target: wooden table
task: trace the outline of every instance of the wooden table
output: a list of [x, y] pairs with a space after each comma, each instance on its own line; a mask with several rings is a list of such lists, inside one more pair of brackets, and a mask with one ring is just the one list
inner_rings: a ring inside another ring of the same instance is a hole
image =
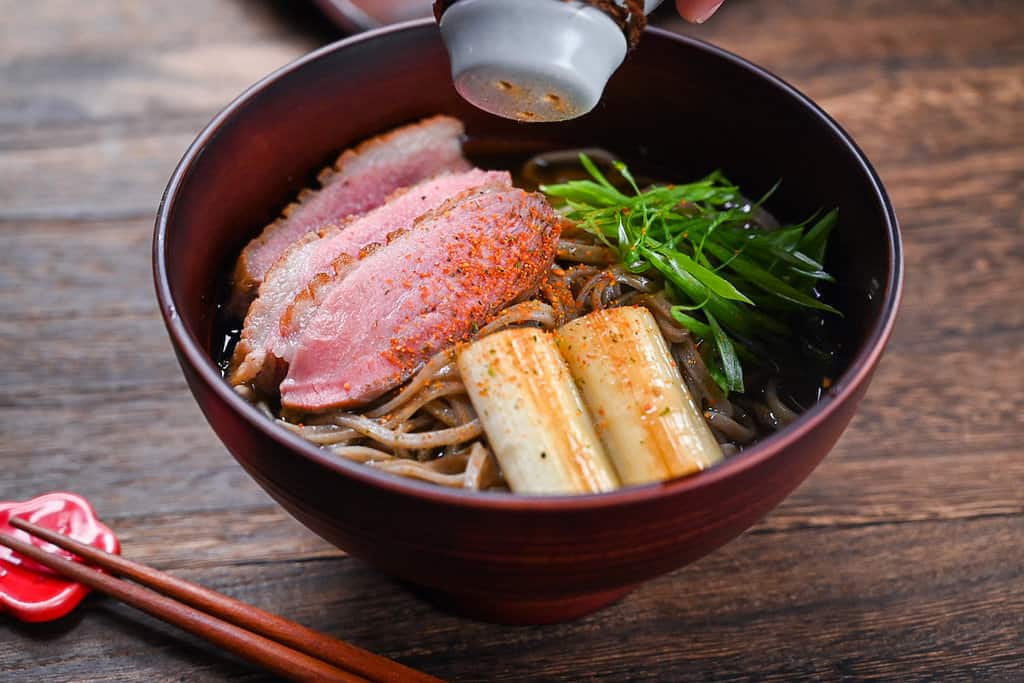
[[[0, 347], [7, 362], [0, 374], [0, 501], [68, 488], [89, 497], [122, 538], [125, 554], [445, 678], [464, 680], [792, 680], [797, 679], [1024, 680], [1024, 393], [1024, 2], [1012, 1], [731, 0], [706, 27], [685, 28], [667, 11], [659, 19], [744, 55], [781, 75], [820, 103], [851, 132], [875, 164], [893, 197], [906, 239], [907, 277], [903, 315], [862, 410], [834, 452], [799, 490], [751, 531], [711, 556], [642, 587], [619, 604], [573, 624], [516, 629], [477, 623], [439, 612], [304, 530], [252, 483], [213, 436], [185, 387], [153, 302], [149, 255], [152, 218], [166, 179], [191, 139], [214, 113], [256, 78], [336, 36], [305, 3], [184, 0], [174, 3], [118, 0], [0, 4]], [[74, 616], [53, 625], [27, 627], [0, 617], [0, 679], [27, 681], [181, 681], [264, 680], [265, 674], [113, 601], [92, 596]]]

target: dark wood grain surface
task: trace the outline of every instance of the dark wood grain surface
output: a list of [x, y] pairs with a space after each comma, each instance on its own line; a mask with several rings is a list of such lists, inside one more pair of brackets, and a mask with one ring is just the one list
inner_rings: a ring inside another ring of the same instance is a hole
[[[54, 489], [73, 489], [89, 498], [122, 539], [124, 554], [442, 677], [460, 680], [1024, 680], [1024, 209], [1024, 3], [1017, 1], [733, 0], [705, 27], [685, 27], [664, 10], [659, 21], [719, 44], [773, 70], [822, 104], [859, 142], [887, 184], [903, 226], [907, 261], [906, 298], [896, 333], [858, 416], [833, 453], [799, 490], [751, 531], [713, 555], [640, 588], [621, 603], [574, 624], [516, 629], [478, 623], [444, 614], [305, 531], [248, 479], [208, 429], [184, 384], [155, 308], [149, 265], [151, 222], [165, 181], [201, 125], [249, 83], [337, 34], [305, 3], [230, 0], [39, 2], [0, 1], [0, 351], [0, 500], [25, 498]], [[56, 624], [28, 627], [0, 616], [0, 679], [20, 681], [266, 681], [267, 675], [113, 601], [91, 596], [74, 615]]]

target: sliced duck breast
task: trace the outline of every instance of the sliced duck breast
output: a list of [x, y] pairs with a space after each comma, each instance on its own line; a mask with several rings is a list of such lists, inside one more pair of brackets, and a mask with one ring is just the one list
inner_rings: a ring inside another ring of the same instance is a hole
[[252, 383], [265, 392], [275, 389], [281, 378], [280, 374], [291, 359], [291, 345], [295, 335], [281, 335], [281, 320], [294, 298], [319, 274], [333, 271], [334, 262], [345, 255], [354, 259], [370, 244], [385, 242], [389, 234], [411, 228], [417, 217], [441, 205], [448, 199], [468, 189], [485, 185], [511, 188], [511, 177], [506, 171], [486, 171], [475, 169], [460, 173], [445, 173], [408, 188], [396, 191], [382, 206], [337, 226], [331, 226], [306, 235], [290, 246], [267, 273], [259, 289], [259, 295], [249, 308], [240, 340], [234, 351], [229, 381], [234, 384]]
[[418, 219], [411, 229], [393, 238], [389, 243], [358, 260], [341, 259], [334, 277], [319, 276], [298, 296], [285, 316], [285, 324], [298, 327], [284, 332], [298, 334], [286, 378], [280, 385], [282, 405], [294, 411], [311, 412], [366, 404], [407, 379], [429, 356], [467, 339], [501, 309], [537, 286], [553, 264], [560, 228], [558, 217], [542, 196], [505, 186], [467, 191]]
[[279, 218], [269, 225], [243, 249], [234, 269], [232, 306], [242, 311], [254, 297], [266, 273], [290, 245], [308, 233], [351, 215], [362, 213], [381, 205], [392, 192], [444, 172], [464, 171], [471, 166], [462, 155], [461, 144], [464, 128], [461, 122], [449, 116], [435, 116], [372, 138], [341, 154], [333, 166], [322, 171], [318, 178], [320, 189], [304, 189], [295, 201], [286, 207]]

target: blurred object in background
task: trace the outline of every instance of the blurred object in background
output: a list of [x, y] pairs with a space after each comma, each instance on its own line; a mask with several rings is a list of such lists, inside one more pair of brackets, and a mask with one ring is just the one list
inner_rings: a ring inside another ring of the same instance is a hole
[[[348, 32], [358, 32], [408, 20], [432, 16], [433, 0], [314, 0], [314, 4], [336, 25]], [[665, 2], [650, 18], [653, 23], [682, 23], [673, 2]], [[679, 30], [680, 26], [674, 26], [674, 30]]]
[[316, 0], [316, 4], [333, 20], [347, 30], [356, 31], [366, 30], [385, 25], [432, 15], [432, 0]]

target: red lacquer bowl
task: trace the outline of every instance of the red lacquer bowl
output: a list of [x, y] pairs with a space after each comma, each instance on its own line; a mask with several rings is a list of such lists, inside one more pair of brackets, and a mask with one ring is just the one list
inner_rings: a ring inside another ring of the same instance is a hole
[[[154, 251], [156, 289], [167, 327], [191, 390], [213, 428], [242, 466], [295, 517], [329, 541], [463, 612], [494, 620], [537, 623], [575, 618], [612, 601], [636, 584], [694, 561], [744, 532], [798, 486], [834, 445], [851, 418], [890, 335], [899, 298], [902, 260], [896, 217], [877, 176], [850, 138], [812, 102], [776, 77], [728, 53], [695, 40], [652, 29], [609, 85], [604, 101], [591, 115], [568, 123], [523, 125], [491, 117], [462, 102], [450, 82], [447, 59], [436, 29], [428, 20], [379, 30], [329, 45], [282, 69], [252, 87], [215, 118], [192, 145], [171, 178], [157, 217]], [[831, 246], [829, 267], [841, 283], [832, 294], [846, 314], [847, 363], [826, 398], [787, 429], [711, 471], [690, 478], [595, 496], [539, 499], [449, 490], [392, 476], [340, 460], [271, 424], [224, 383], [210, 355], [218, 285], [244, 243], [341, 149], [369, 135], [439, 111], [463, 118], [471, 138], [504, 142], [509, 148], [602, 146], [686, 180], [718, 167], [754, 195], [785, 179], [771, 207], [785, 217], [803, 217], [821, 208], [841, 206], [841, 224]]]

